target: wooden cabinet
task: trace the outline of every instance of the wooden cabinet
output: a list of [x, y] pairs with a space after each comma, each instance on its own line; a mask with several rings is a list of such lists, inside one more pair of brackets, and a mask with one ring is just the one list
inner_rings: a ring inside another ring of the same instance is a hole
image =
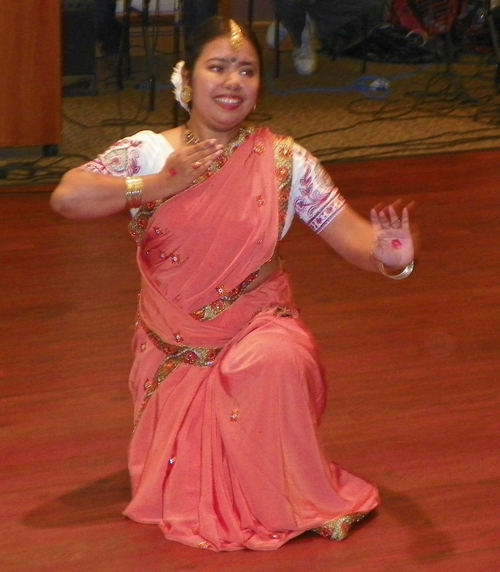
[[0, 51], [2, 58], [0, 69], [0, 147], [57, 146], [61, 142], [62, 122], [61, 67], [61, 13], [60, 0], [1, 0], [0, 13]]

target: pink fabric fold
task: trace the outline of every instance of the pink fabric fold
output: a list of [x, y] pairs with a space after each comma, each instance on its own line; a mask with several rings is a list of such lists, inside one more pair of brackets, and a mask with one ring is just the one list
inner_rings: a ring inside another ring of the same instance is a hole
[[[138, 522], [158, 524], [166, 537], [193, 546], [221, 550], [253, 549], [270, 551], [303, 532], [349, 514], [369, 512], [378, 505], [377, 489], [372, 485], [327, 461], [316, 434], [326, 401], [326, 386], [312, 336], [301, 321], [290, 313], [277, 311], [279, 307], [294, 308], [287, 274], [281, 271], [253, 291], [245, 294], [222, 314], [210, 322], [197, 322], [189, 313], [214, 300], [221, 285], [229, 291], [272, 256], [278, 240], [278, 194], [274, 174], [273, 134], [266, 130], [258, 130], [238, 149], [222, 169], [204, 183], [163, 204], [152, 217], [137, 257], [143, 280], [139, 311], [142, 322], [169, 344], [222, 349], [210, 368], [183, 363], [162, 381], [145, 408], [130, 445], [129, 460], [133, 497], [124, 514]], [[144, 398], [144, 384], [153, 378], [165, 354], [152, 343], [141, 326], [134, 337], [135, 362], [129, 379], [137, 416]]]

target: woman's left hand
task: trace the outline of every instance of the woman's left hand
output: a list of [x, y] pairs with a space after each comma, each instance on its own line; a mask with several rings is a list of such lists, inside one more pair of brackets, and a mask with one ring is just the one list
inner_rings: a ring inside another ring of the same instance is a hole
[[371, 222], [375, 233], [376, 246], [373, 251], [374, 258], [389, 268], [403, 268], [410, 264], [414, 258], [414, 243], [410, 229], [410, 220], [408, 207], [404, 207], [399, 214], [396, 210], [400, 203], [395, 203], [386, 208], [378, 210], [374, 207], [370, 213]]

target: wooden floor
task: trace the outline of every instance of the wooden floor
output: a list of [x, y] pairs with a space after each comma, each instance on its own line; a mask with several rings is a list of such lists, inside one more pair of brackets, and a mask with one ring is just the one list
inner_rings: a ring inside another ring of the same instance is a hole
[[47, 192], [17, 192], [0, 194], [1, 315], [0, 384], [0, 571], [7, 572], [163, 572], [168, 571], [299, 572], [499, 572], [500, 559], [500, 151], [333, 166], [334, 178], [352, 205], [365, 215], [373, 204], [399, 196], [417, 201], [422, 248], [413, 277], [400, 283], [350, 267], [298, 222], [283, 246], [283, 254], [294, 277], [296, 295], [304, 317], [317, 336], [329, 379], [330, 399], [322, 430], [329, 455], [337, 462], [379, 485], [383, 502], [375, 518], [359, 527], [348, 540], [336, 544], [309, 533], [272, 553], [249, 552], [213, 553], [166, 541], [156, 527], [129, 522], [120, 515], [129, 497], [126, 455], [132, 420], [127, 384], [138, 277], [134, 264], [134, 245], [126, 232], [126, 214], [99, 221], [79, 222], [63, 220], [49, 210]]

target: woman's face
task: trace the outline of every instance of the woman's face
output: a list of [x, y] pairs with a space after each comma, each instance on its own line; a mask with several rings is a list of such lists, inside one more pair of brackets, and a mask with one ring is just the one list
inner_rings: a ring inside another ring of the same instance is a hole
[[231, 130], [239, 126], [255, 106], [259, 92], [260, 80], [259, 57], [250, 41], [244, 39], [241, 49], [233, 51], [228, 37], [222, 36], [206, 44], [202, 50], [195, 64], [192, 74], [187, 83], [192, 87], [192, 93], [191, 114], [192, 118], [203, 122], [207, 127], [219, 131]]

